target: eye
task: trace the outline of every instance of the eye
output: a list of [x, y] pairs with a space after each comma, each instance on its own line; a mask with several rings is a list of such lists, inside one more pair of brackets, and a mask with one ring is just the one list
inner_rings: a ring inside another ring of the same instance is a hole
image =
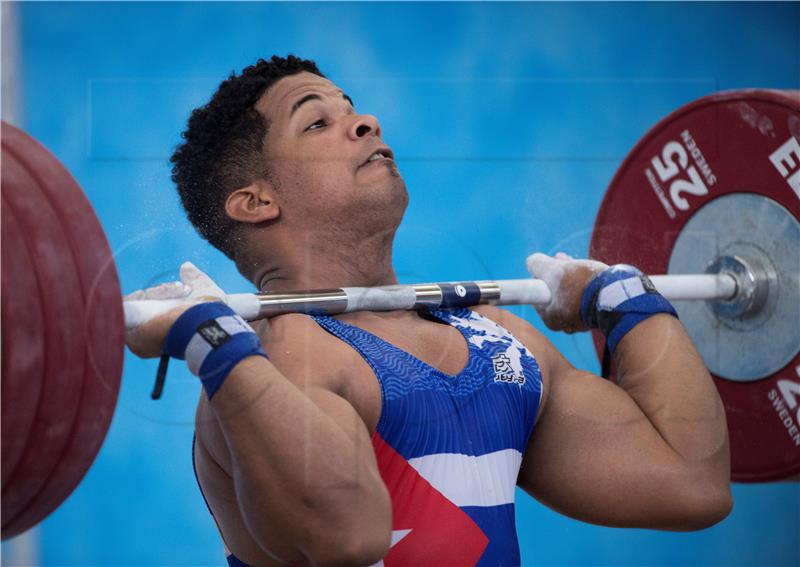
[[327, 125], [324, 119], [319, 119], [314, 122], [306, 128], [306, 131], [319, 129]]

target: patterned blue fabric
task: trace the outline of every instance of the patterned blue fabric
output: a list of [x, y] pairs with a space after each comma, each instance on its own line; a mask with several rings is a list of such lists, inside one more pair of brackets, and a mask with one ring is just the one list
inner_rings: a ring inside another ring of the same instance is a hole
[[[518, 565], [520, 561], [514, 514], [513, 493], [520, 462], [533, 429], [541, 397], [542, 380], [539, 366], [528, 350], [505, 329], [469, 309], [462, 308], [450, 310], [428, 309], [431, 316], [459, 330], [468, 345], [469, 357], [466, 366], [456, 375], [448, 375], [371, 333], [328, 316], [313, 316], [318, 324], [357, 350], [372, 368], [380, 384], [382, 393], [381, 414], [375, 432], [401, 456], [436, 479], [457, 487], [457, 493], [511, 494], [511, 501], [483, 506], [459, 506], [479, 527], [490, 540], [477, 565]], [[489, 471], [490, 478], [476, 479], [449, 477], [432, 471], [441, 458], [464, 457], [489, 457], [500, 454], [510, 455], [515, 467], [509, 475], [507, 462], [499, 461], [499, 471]], [[433, 480], [435, 488], [447, 495], [451, 486], [437, 486]]]

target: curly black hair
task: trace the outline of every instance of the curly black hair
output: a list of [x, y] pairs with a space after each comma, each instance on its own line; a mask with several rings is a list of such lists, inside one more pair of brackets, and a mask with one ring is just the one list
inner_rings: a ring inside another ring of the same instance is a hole
[[324, 77], [315, 62], [289, 55], [285, 58], [274, 56], [268, 61], [260, 58], [254, 65], [246, 67], [238, 76], [234, 73], [221, 83], [207, 104], [192, 111], [185, 130], [181, 135], [184, 141], [178, 145], [170, 160], [173, 165], [171, 177], [176, 186], [188, 218], [202, 237], [234, 261], [237, 222], [227, 216], [223, 205], [232, 191], [268, 174], [263, 156], [263, 143], [269, 127], [268, 121], [253, 107], [266, 91], [281, 78], [305, 71]]

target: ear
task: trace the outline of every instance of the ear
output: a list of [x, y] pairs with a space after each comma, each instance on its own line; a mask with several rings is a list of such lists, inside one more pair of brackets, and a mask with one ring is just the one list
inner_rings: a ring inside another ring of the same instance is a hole
[[238, 221], [255, 224], [276, 219], [281, 212], [275, 197], [275, 191], [271, 184], [263, 180], [258, 180], [247, 186], [234, 190], [228, 197], [225, 204], [226, 214], [231, 218]]

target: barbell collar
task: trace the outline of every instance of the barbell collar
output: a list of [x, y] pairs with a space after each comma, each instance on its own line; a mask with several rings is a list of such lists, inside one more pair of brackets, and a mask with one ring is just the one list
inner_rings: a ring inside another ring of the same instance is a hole
[[777, 275], [774, 268], [769, 265], [768, 261], [761, 260], [753, 256], [726, 255], [718, 258], [710, 264], [706, 271], [708, 273], [725, 273], [730, 275], [736, 282], [737, 291], [731, 299], [709, 302], [709, 305], [714, 314], [725, 319], [748, 319], [757, 315], [764, 307], [767, 301], [771, 287], [776, 285]]

